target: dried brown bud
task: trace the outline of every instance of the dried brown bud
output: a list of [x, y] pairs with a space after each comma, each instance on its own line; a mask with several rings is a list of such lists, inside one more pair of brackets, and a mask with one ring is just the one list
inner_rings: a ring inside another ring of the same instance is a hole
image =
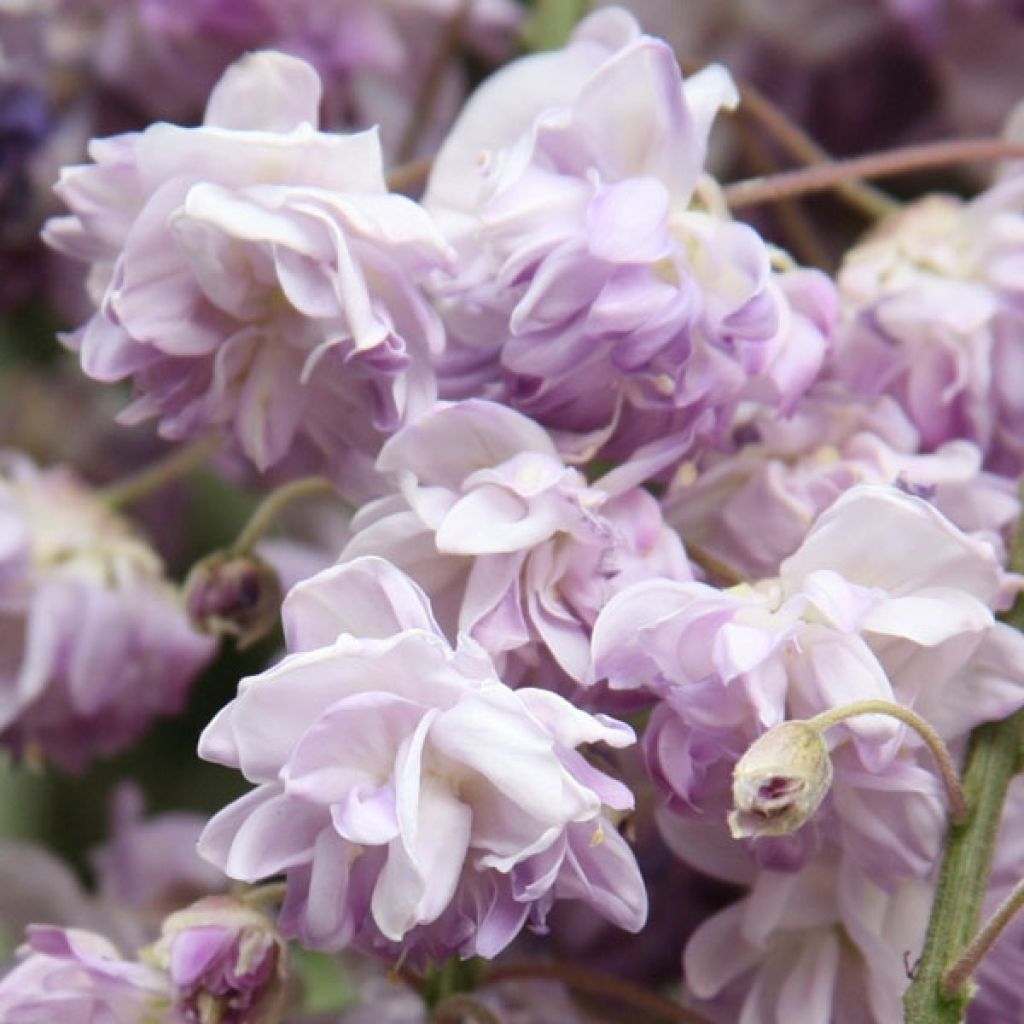
[[191, 570], [185, 583], [185, 603], [188, 616], [197, 630], [212, 635], [233, 637], [242, 649], [264, 636], [277, 623], [282, 599], [281, 585], [276, 571], [266, 562], [253, 554], [235, 556], [218, 552], [198, 562]]
[[772, 728], [751, 745], [735, 767], [733, 777], [733, 809], [728, 818], [730, 830], [735, 839], [789, 834], [804, 825], [817, 810], [832, 783], [832, 765], [828, 749], [819, 729], [803, 721], [789, 721]]

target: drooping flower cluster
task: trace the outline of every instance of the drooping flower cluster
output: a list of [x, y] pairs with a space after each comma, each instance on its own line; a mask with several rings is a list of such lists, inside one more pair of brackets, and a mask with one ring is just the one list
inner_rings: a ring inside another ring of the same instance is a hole
[[95, 756], [122, 750], [138, 738], [155, 717], [181, 711], [189, 685], [213, 654], [211, 643], [188, 625], [177, 590], [166, 577], [159, 558], [139, 534], [67, 468], [39, 469], [25, 457], [5, 454], [0, 477], [0, 621], [4, 638], [3, 670], [0, 679], [0, 743], [18, 755], [40, 754], [66, 767], [80, 769]]
[[209, 725], [200, 742], [201, 756], [240, 769], [257, 788], [212, 818], [199, 849], [232, 877], [252, 882], [284, 872], [289, 886], [281, 925], [311, 948], [338, 950], [356, 940], [365, 946], [411, 950], [440, 959], [454, 952], [493, 956], [513, 939], [528, 918], [541, 927], [553, 899], [579, 897], [622, 926], [635, 930], [643, 924], [647, 899], [633, 858], [607, 814], [632, 807], [630, 791], [589, 764], [575, 748], [598, 741], [618, 748], [634, 741], [630, 728], [601, 716], [593, 717], [546, 690], [505, 686], [484, 650], [465, 636], [454, 650], [435, 624], [425, 593], [387, 562], [366, 557], [326, 571], [291, 591], [283, 611], [289, 655], [275, 667], [241, 685], [238, 697]]
[[[196, 466], [214, 440], [220, 473], [266, 490], [237, 530], [230, 502], [207, 498], [210, 534], [226, 537], [195, 552], [183, 599], [115, 506], [132, 487], [92, 493], [64, 470], [42, 471], [14, 456], [0, 485], [0, 740], [73, 768], [129, 745], [156, 714], [176, 710], [214, 645], [189, 624], [248, 648], [245, 677], [201, 733], [200, 759], [232, 769], [249, 787], [206, 821], [197, 849], [233, 885], [230, 895], [179, 851], [198, 836], [194, 819], [142, 825], [132, 805], [98, 858], [95, 896], [44, 856], [8, 900], [17, 933], [40, 887], [55, 891], [0, 988], [0, 1018], [13, 1024], [265, 1024], [480, 1018], [523, 1024], [602, 1013], [552, 986], [557, 1010], [501, 986], [498, 972], [469, 994], [479, 964], [515, 949], [517, 976], [557, 949], [538, 972], [649, 1011], [659, 998], [603, 977], [604, 968], [671, 993], [715, 1023], [887, 1024], [900, 1017], [907, 963], [920, 953], [949, 821], [975, 828], [956, 775], [974, 729], [1024, 708], [1024, 636], [1002, 619], [1024, 587], [1009, 565], [1024, 445], [1019, 166], [974, 201], [932, 197], [898, 210], [848, 253], [837, 277], [803, 266], [728, 208], [766, 185], [720, 186], [708, 169], [713, 122], [749, 94], [718, 64], [684, 76], [674, 49], [607, 4], [580, 22], [566, 43], [510, 62], [478, 87], [447, 134], [471, 51], [499, 52], [519, 14], [507, 2], [312, 0], [164, 3], [120, 0], [91, 23], [106, 83], [119, 89], [150, 61], [155, 83], [192, 79], [169, 99], [184, 125], [212, 87], [198, 127], [162, 123], [93, 141], [89, 163], [65, 169], [57, 188], [69, 212], [46, 227], [49, 244], [87, 267], [91, 312], [66, 340], [89, 377], [135, 389], [123, 422], [153, 421], [165, 439], [196, 443], [144, 476], [144, 490]], [[1020, 936], [1013, 930], [991, 964], [980, 1016], [1018, 1011], [996, 976], [1016, 964]], [[264, 536], [288, 504], [329, 494], [324, 521], [283, 539]], [[317, 974], [337, 955], [366, 1005], [324, 998]], [[992, 899], [1021, 873], [1015, 829], [1000, 840]], [[940, 15], [922, 5], [891, 14], [924, 46]], [[801, 253], [817, 250], [797, 208], [779, 218]], [[25, 870], [32, 846], [0, 847], [3, 877]], [[392, 964], [411, 992], [388, 991], [367, 953]], [[398, 107], [386, 145], [364, 116]], [[551, 10], [537, 7], [524, 38], [551, 32]], [[736, 138], [758, 155], [758, 126], [741, 120]], [[888, 198], [853, 187], [861, 207], [889, 209]], [[388, 154], [434, 158], [385, 173]], [[284, 652], [269, 654], [280, 618]]]
[[374, 452], [384, 436], [433, 400], [434, 376], [430, 361], [444, 343], [439, 323], [416, 283], [448, 260], [448, 247], [420, 208], [405, 197], [387, 194], [376, 132], [342, 136], [316, 130], [321, 85], [310, 65], [278, 53], [249, 55], [227, 72], [211, 95], [203, 126], [188, 130], [164, 124], [91, 144], [95, 164], [65, 170], [58, 189], [73, 214], [49, 222], [47, 238], [62, 251], [91, 264], [90, 289], [98, 312], [66, 342], [80, 352], [85, 372], [103, 381], [134, 379], [138, 399], [122, 416], [131, 422], [158, 415], [163, 436], [180, 441], [223, 426], [243, 453], [262, 471], [305, 448], [319, 464], [348, 465], [354, 456]]
[[623, 11], [597, 14], [582, 24], [565, 50], [516, 61], [491, 78], [470, 100], [437, 157], [424, 201], [463, 256], [463, 270], [454, 288], [442, 291], [452, 344], [443, 372], [451, 395], [486, 389], [555, 432], [567, 450], [583, 460], [598, 452], [619, 458], [664, 435], [706, 439], [721, 432], [741, 399], [791, 408], [815, 375], [828, 346], [835, 306], [833, 287], [822, 274], [776, 270], [773, 254], [753, 229], [724, 217], [714, 184], [702, 175], [708, 133], [717, 110], [737, 103], [736, 87], [721, 67], [710, 68], [684, 82], [671, 48], [643, 34]]

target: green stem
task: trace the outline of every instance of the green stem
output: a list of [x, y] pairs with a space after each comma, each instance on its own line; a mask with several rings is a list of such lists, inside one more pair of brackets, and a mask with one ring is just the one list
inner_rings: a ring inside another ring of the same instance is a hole
[[248, 554], [258, 541], [263, 537], [286, 507], [295, 501], [314, 495], [333, 492], [333, 486], [327, 478], [322, 476], [311, 476], [302, 478], [283, 485], [268, 494], [253, 513], [228, 551], [228, 557], [235, 557]]
[[163, 488], [170, 483], [191, 473], [209, 460], [219, 447], [220, 439], [215, 436], [207, 436], [175, 450], [150, 465], [120, 481], [103, 488], [98, 495], [112, 508], [119, 508], [136, 502]]
[[1016, 915], [1024, 906], [1024, 881], [1020, 881], [983, 926], [954, 965], [946, 974], [942, 983], [942, 993], [948, 997], [955, 996], [965, 985], [983, 958]]
[[948, 970], [968, 945], [977, 928], [987, 884], [1007, 786], [1015, 771], [1024, 721], [1024, 713], [1019, 713], [1004, 721], [980, 726], [972, 735], [963, 781], [969, 807], [968, 819], [959, 826], [953, 826], [948, 834], [924, 949], [912, 983], [904, 997], [907, 1024], [962, 1024], [971, 994], [961, 990], [949, 997], [943, 994], [943, 981]]
[[730, 208], [735, 209], [766, 202], [775, 202], [797, 196], [837, 189], [841, 184], [854, 180], [883, 177], [956, 164], [1024, 157], [1024, 144], [996, 138], [981, 138], [944, 141], [910, 146], [844, 160], [839, 160], [764, 177], [754, 178], [734, 183], [725, 187], [724, 192]]
[[879, 714], [894, 717], [918, 733], [931, 752], [938, 766], [942, 782], [947, 794], [950, 818], [952, 824], [960, 824], [967, 818], [968, 804], [952, 758], [944, 743], [927, 721], [906, 706], [883, 700], [864, 700], [828, 710], [808, 720], [806, 724], [822, 731], [849, 718], [871, 714]]
[[[1024, 733], [1024, 709], [1002, 721], [983, 724], [972, 732], [962, 779], [970, 811], [966, 820], [948, 831], [924, 948], [912, 981], [904, 996], [905, 1024], [962, 1024], [972, 994], [969, 985], [947, 993], [946, 979], [949, 972], [970, 948], [978, 926], [999, 830], [1007, 788], [1020, 766], [1021, 744]], [[1024, 566], [1024, 526], [1019, 520], [1010, 561], [1011, 570], [1019, 573]], [[1003, 620], [1018, 629], [1024, 628], [1024, 594], [1020, 594]]]

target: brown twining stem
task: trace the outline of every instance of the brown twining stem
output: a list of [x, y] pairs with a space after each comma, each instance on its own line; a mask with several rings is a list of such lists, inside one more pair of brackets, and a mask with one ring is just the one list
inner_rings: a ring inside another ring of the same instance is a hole
[[[740, 104], [734, 115], [756, 124], [775, 140], [786, 153], [799, 163], [807, 165], [831, 163], [835, 158], [764, 93], [750, 82], [734, 77], [740, 96]], [[837, 194], [849, 204], [871, 219], [878, 219], [897, 210], [900, 204], [880, 189], [853, 179], [835, 186]], [[702, 69], [705, 65], [701, 62], [690, 60], [679, 60], [683, 69], [688, 75]]]
[[434, 1010], [430, 1024], [466, 1024], [467, 1020], [473, 1024], [501, 1024], [500, 1018], [487, 1006], [471, 996], [463, 993], [456, 993], [442, 1000]]
[[744, 575], [730, 565], [711, 554], [698, 545], [688, 541], [684, 537], [684, 545], [688, 559], [705, 571], [711, 579], [726, 587], [734, 586], [746, 582]]
[[462, 0], [458, 8], [445, 25], [441, 39], [424, 76], [422, 87], [416, 103], [410, 114], [397, 149], [397, 158], [400, 163], [413, 159], [418, 144], [434, 110], [435, 102], [449, 64], [458, 51], [464, 28], [471, 10], [473, 0]]
[[964, 987], [978, 965], [1008, 925], [1024, 906], [1024, 881], [1020, 881], [994, 912], [943, 978], [941, 985], [942, 994], [947, 997], [953, 996]]
[[[776, 211], [780, 225], [786, 237], [787, 247], [802, 264], [828, 270], [832, 261], [827, 248], [816, 232], [814, 225], [797, 199], [779, 201]], [[756, 172], [767, 175], [778, 171], [779, 167], [767, 145], [749, 122], [738, 119], [734, 125], [740, 146], [747, 160]]]
[[410, 194], [419, 189], [425, 182], [429, 175], [433, 165], [433, 158], [424, 158], [401, 164], [387, 174], [387, 184], [390, 191]]
[[725, 187], [724, 192], [729, 205], [734, 209], [835, 189], [843, 183], [858, 179], [881, 177], [958, 164], [1024, 157], [1024, 144], [996, 138], [982, 138], [944, 141], [910, 146], [762, 177], [737, 182]]
[[[740, 82], [741, 104], [737, 112], [760, 125], [796, 160], [809, 166], [834, 162], [834, 157], [768, 98], [748, 82]], [[879, 219], [898, 210], [901, 204], [881, 190], [857, 180], [840, 182], [834, 190], [845, 202], [871, 219]]]
[[520, 980], [556, 980], [579, 993], [608, 998], [648, 1015], [679, 1024], [710, 1024], [707, 1020], [690, 1010], [633, 983], [606, 973], [602, 973], [566, 963], [545, 962], [513, 964], [493, 969], [480, 981], [480, 987]]

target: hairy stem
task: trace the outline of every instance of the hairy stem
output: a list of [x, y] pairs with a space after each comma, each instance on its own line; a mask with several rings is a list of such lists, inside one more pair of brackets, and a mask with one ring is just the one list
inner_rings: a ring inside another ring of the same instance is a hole
[[841, 184], [860, 179], [882, 177], [919, 170], [972, 162], [984, 162], [1014, 157], [1024, 157], [1024, 144], [996, 138], [979, 138], [936, 142], [899, 148], [879, 153], [807, 167], [774, 175], [737, 182], [725, 187], [724, 192], [730, 207], [735, 209], [766, 202], [776, 202], [796, 196], [837, 189]]
[[927, 721], [906, 706], [883, 700], [865, 700], [831, 709], [807, 720], [807, 724], [822, 731], [849, 718], [872, 714], [886, 715], [897, 719], [915, 731], [927, 745], [937, 764], [942, 782], [947, 794], [951, 822], [955, 825], [963, 823], [968, 814], [968, 805], [953, 760], [943, 741]]
[[211, 458], [219, 447], [220, 439], [215, 436], [207, 436], [175, 450], [139, 471], [102, 489], [98, 494], [111, 508], [118, 508], [135, 503], [175, 481], [192, 473]]
[[[971, 996], [967, 986], [950, 991], [945, 983], [949, 970], [962, 958], [977, 931], [1009, 783], [1020, 767], [1021, 743], [1024, 736], [1024, 711], [1019, 711], [1003, 721], [983, 724], [972, 732], [962, 779], [970, 811], [966, 820], [948, 831], [923, 952], [904, 998], [907, 1024], [962, 1024]], [[1009, 568], [1018, 573], [1024, 568], [1024, 525], [1018, 524]], [[1018, 629], [1024, 628], [1024, 593], [1002, 619]]]
[[948, 997], [955, 996], [965, 985], [981, 961], [1008, 925], [1024, 905], [1024, 881], [1020, 881], [978, 932], [952, 968], [946, 973], [941, 986], [943, 994]]
[[638, 985], [612, 975], [565, 963], [526, 963], [504, 966], [491, 970], [480, 983], [481, 987], [511, 981], [537, 979], [560, 981], [569, 988], [581, 993], [611, 999], [644, 1015], [636, 1018], [654, 1024], [649, 1018], [686, 1024], [708, 1024], [705, 1018]]

